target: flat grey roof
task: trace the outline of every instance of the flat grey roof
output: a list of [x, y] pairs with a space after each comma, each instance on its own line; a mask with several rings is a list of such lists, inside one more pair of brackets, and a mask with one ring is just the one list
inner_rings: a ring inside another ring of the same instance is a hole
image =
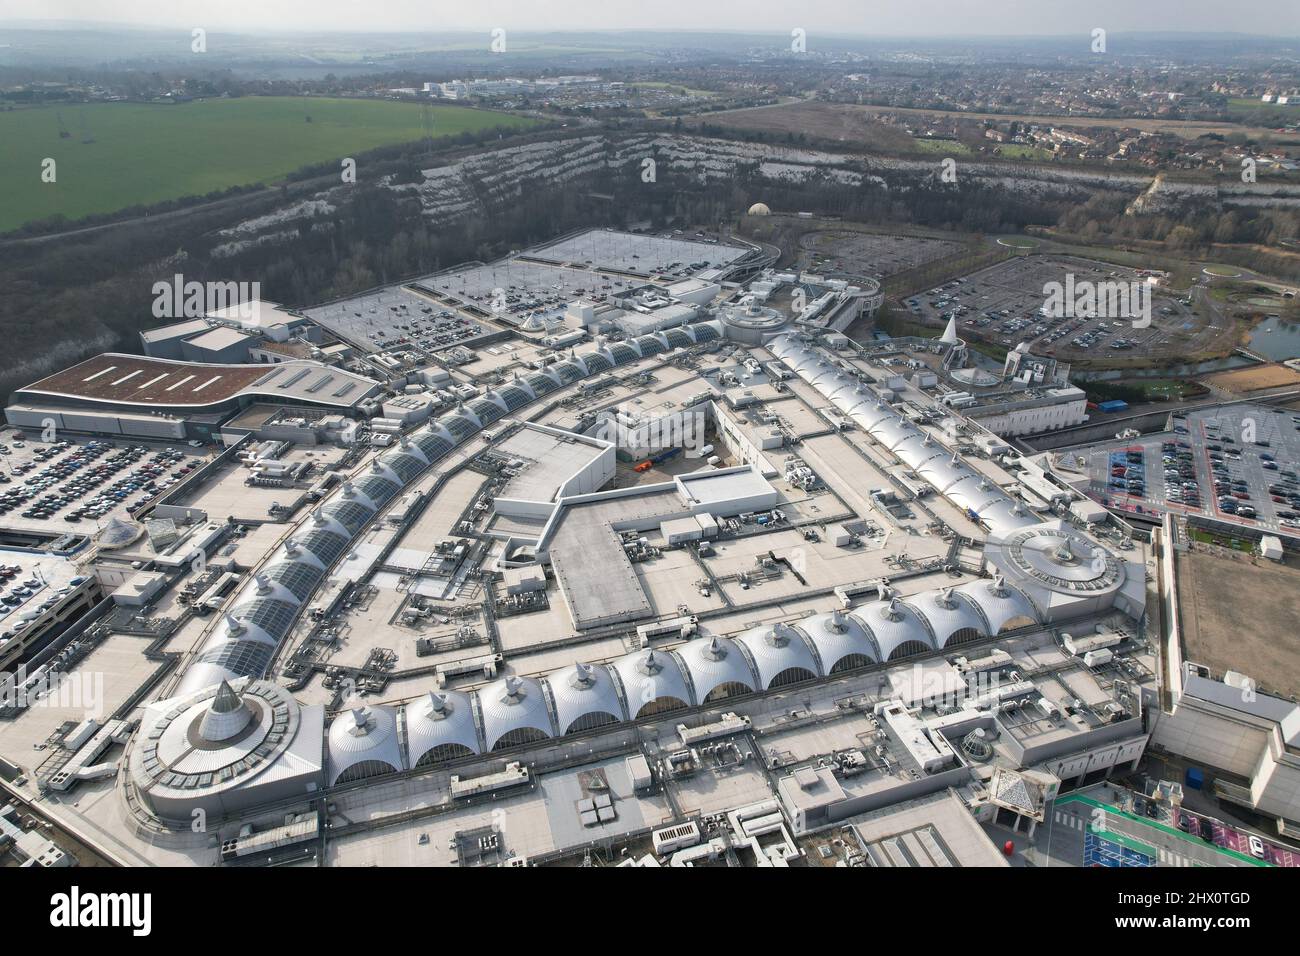
[[703, 504], [714, 504], [731, 500], [770, 493], [773, 487], [759, 474], [750, 468], [742, 471], [719, 473], [704, 472], [681, 475], [678, 479], [692, 503]]
[[555, 435], [530, 427], [525, 427], [498, 444], [494, 450], [509, 457], [522, 459], [526, 464], [498, 493], [496, 497], [543, 501], [553, 501], [561, 488], [573, 475], [599, 458], [605, 450], [589, 441], [574, 435]]
[[143, 331], [139, 334], [145, 343], [164, 341], [176, 338], [182, 338], [204, 332], [211, 327], [208, 322], [201, 319], [178, 322]]
[[950, 791], [944, 792], [895, 805], [866, 815], [854, 825], [867, 853], [878, 867], [993, 867], [1010, 865], [960, 799]]
[[197, 336], [189, 340], [189, 344], [202, 348], [219, 349], [243, 342], [251, 341], [252, 337], [240, 331], [225, 327], [216, 327], [205, 333]]
[[682, 507], [679, 496], [673, 491], [627, 496], [564, 509], [559, 518], [549, 546], [550, 559], [576, 628], [584, 629], [651, 616], [653, 609], [635, 570], [625, 553], [615, 524], [633, 523], [647, 527], [655, 526], [661, 518], [681, 514]]

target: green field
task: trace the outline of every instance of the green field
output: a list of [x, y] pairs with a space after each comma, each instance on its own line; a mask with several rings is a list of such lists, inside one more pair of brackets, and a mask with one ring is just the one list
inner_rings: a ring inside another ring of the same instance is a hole
[[918, 151], [928, 153], [941, 153], [948, 156], [963, 155], [969, 155], [972, 151], [964, 144], [956, 140], [913, 137], [913, 143]]
[[1228, 103], [1228, 113], [1234, 119], [1244, 120], [1250, 122], [1267, 124], [1300, 121], [1300, 104], [1292, 103], [1281, 105], [1274, 103], [1265, 103], [1257, 98], [1231, 98]]
[[[355, 156], [374, 148], [421, 139], [424, 135], [423, 108], [413, 103], [341, 99], [246, 97], [168, 105], [109, 103], [0, 111], [0, 180], [7, 184], [0, 202], [0, 231], [12, 230], [22, 223], [61, 214], [69, 219], [255, 183], [271, 183], [306, 165]], [[534, 122], [522, 117], [455, 106], [430, 106], [434, 137], [501, 126], [526, 127]], [[42, 162], [47, 156], [57, 162], [55, 183], [41, 182]], [[365, 163], [358, 165], [358, 181], [365, 182]], [[60, 118], [70, 137], [60, 137]]]

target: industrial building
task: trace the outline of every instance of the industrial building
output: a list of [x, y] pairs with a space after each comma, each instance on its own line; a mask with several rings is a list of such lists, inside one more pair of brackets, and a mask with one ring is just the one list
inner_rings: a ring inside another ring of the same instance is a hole
[[[57, 432], [180, 439], [209, 440], [227, 417], [253, 404], [288, 405], [348, 413], [379, 392], [379, 383], [345, 370], [310, 361], [288, 361], [273, 367], [149, 358], [119, 353], [104, 353], [14, 391], [5, 420], [14, 427], [40, 429], [53, 427]], [[240, 333], [216, 328], [200, 337], [237, 337]]]

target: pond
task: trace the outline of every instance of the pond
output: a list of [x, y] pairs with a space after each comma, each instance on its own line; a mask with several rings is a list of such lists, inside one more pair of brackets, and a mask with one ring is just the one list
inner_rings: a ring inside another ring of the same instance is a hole
[[1254, 352], [1271, 360], [1281, 361], [1300, 357], [1300, 322], [1286, 320], [1279, 318], [1269, 318], [1255, 327], [1252, 331], [1248, 347]]

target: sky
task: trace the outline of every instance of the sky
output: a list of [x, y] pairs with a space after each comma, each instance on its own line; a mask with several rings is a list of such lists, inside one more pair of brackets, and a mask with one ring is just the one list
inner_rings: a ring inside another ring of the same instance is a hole
[[418, 0], [39, 0], [0, 0], [0, 20], [56, 20], [245, 32], [278, 31], [407, 31], [418, 32], [515, 30], [729, 30], [788, 33], [796, 27], [806, 30], [810, 44], [818, 33], [864, 36], [1048, 35], [1090, 34], [1097, 26], [1113, 33], [1140, 31], [1232, 32], [1276, 36], [1300, 36], [1300, 3], [1295, 0], [1251, 0], [1245, 3], [1226, 3], [1221, 0], [711, 0]]

